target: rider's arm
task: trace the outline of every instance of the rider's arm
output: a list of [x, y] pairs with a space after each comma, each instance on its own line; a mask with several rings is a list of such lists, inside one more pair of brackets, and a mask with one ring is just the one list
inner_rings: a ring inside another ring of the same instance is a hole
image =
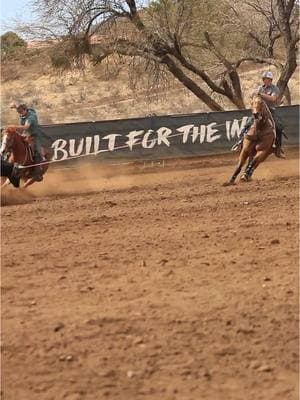
[[26, 134], [30, 136], [32, 135], [32, 127], [34, 127], [35, 121], [35, 117], [32, 115], [28, 115], [25, 120], [23, 125], [15, 125], [9, 126], [21, 132], [27, 131]]
[[25, 123], [25, 125], [9, 125], [10, 128], [15, 129], [19, 131], [25, 131], [29, 129], [30, 127], [30, 123]]
[[[258, 92], [262, 99], [276, 106], [279, 99], [280, 92], [278, 88], [278, 87], [273, 85], [271, 89], [267, 88], [266, 88], [263, 86], [260, 87]], [[267, 91], [269, 94], [264, 93]]]
[[263, 99], [264, 100], [265, 100], [274, 104], [275, 105], [276, 105], [278, 100], [278, 96], [275, 94], [269, 95], [262, 93], [260, 93], [260, 95]]

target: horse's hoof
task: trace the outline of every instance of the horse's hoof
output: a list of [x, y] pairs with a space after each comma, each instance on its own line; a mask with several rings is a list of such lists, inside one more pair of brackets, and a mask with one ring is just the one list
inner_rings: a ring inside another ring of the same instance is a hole
[[251, 181], [251, 177], [249, 177], [246, 175], [242, 175], [240, 179], [242, 182], [247, 182]]

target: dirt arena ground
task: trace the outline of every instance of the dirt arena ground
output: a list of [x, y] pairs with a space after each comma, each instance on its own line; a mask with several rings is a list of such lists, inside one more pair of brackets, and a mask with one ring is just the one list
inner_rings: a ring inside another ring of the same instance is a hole
[[233, 170], [234, 159], [232, 155], [182, 162], [167, 162], [165, 168], [105, 171], [85, 167], [75, 170], [50, 171], [43, 182], [24, 193], [6, 187], [2, 194], [2, 397], [6, 400], [173, 400], [297, 400], [298, 391], [298, 151], [289, 149], [287, 161], [271, 158], [256, 173], [252, 182], [225, 188], [221, 185]]

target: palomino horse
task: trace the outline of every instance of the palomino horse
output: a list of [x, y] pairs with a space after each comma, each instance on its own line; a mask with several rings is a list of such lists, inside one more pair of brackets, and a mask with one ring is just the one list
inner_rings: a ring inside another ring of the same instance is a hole
[[[10, 163], [16, 163], [22, 166], [30, 165], [34, 164], [32, 157], [32, 151], [30, 146], [26, 138], [18, 133], [15, 128], [8, 127], [3, 130], [2, 135], [2, 143], [0, 151], [1, 156], [7, 153], [10, 153], [9, 160]], [[23, 188], [25, 188], [34, 183], [35, 179], [32, 177], [32, 167], [19, 169], [20, 173], [20, 177], [24, 182]], [[50, 153], [43, 148], [43, 154], [45, 159], [45, 163], [50, 160], [51, 157]], [[41, 165], [41, 171], [43, 175], [48, 169], [48, 164], [44, 164], [46, 165]], [[5, 186], [6, 182], [2, 185]]]
[[274, 151], [273, 145], [274, 145], [276, 136], [275, 125], [272, 115], [266, 104], [261, 97], [258, 95], [252, 98], [251, 104], [251, 108], [254, 120], [243, 140], [242, 146], [237, 167], [234, 172], [229, 181], [224, 184], [225, 186], [234, 184], [236, 179], [247, 160], [248, 160], [248, 164], [241, 178], [242, 181], [246, 182], [250, 180], [254, 171], [258, 166], [261, 163]]

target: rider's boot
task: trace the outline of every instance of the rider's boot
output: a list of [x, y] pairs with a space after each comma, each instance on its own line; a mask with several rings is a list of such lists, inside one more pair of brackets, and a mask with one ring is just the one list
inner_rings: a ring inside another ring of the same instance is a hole
[[244, 139], [244, 137], [249, 129], [249, 127], [252, 125], [248, 123], [247, 123], [243, 129], [241, 130], [238, 142], [237, 142], [232, 146], [231, 151], [236, 151], [240, 150]]
[[239, 141], [232, 146], [231, 151], [236, 151], [240, 150], [241, 146], [243, 142], [243, 138], [244, 140], [243, 136], [240, 140], [239, 138]]
[[282, 134], [283, 134], [281, 130], [277, 129], [276, 131], [276, 135], [275, 146], [274, 153], [276, 157], [285, 159], [286, 157], [284, 153], [284, 152], [281, 147], [282, 141]]
[[284, 159], [286, 159], [286, 157], [284, 153], [284, 152], [280, 146], [276, 146], [275, 150], [274, 148], [274, 153], [276, 157]]

